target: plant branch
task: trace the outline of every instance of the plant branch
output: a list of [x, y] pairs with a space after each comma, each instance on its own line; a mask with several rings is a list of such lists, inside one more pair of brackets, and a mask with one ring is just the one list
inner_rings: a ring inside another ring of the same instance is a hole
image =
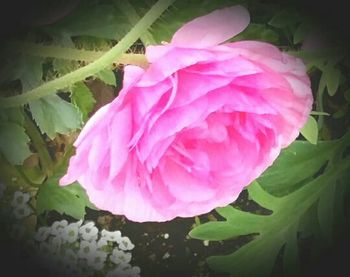
[[[131, 24], [136, 24], [140, 19], [140, 17], [137, 12], [131, 4], [127, 0], [125, 1], [114, 0], [114, 4], [123, 12], [126, 14]], [[149, 31], [146, 31], [140, 38], [144, 45], [156, 44], [156, 43], [152, 35]]]
[[29, 102], [54, 93], [58, 90], [68, 86], [95, 74], [110, 65], [114, 61], [118, 59], [152, 24], [175, 0], [159, 0], [131, 30], [128, 34], [121, 39], [117, 45], [112, 48], [97, 60], [89, 64], [63, 76], [48, 82], [34, 89], [20, 95], [9, 97], [0, 97], [0, 108], [16, 107], [17, 106], [23, 105]]
[[[65, 47], [53, 45], [48, 45], [40, 44], [29, 42], [11, 42], [7, 44], [8, 50], [16, 53], [20, 52], [21, 53], [35, 56], [56, 58], [57, 59], [61, 59], [79, 61], [93, 62], [103, 56], [107, 52], [103, 51], [95, 51]], [[110, 63], [129, 64], [138, 65], [144, 67], [149, 63], [143, 54], [124, 53], [117, 59]]]
[[46, 143], [44, 141], [36, 126], [28, 116], [25, 112], [24, 114], [25, 120], [25, 124], [24, 124], [27, 133], [31, 139], [32, 142], [34, 146], [37, 151], [40, 161], [41, 166], [44, 172], [49, 177], [52, 173], [53, 163], [50, 155], [47, 149]]

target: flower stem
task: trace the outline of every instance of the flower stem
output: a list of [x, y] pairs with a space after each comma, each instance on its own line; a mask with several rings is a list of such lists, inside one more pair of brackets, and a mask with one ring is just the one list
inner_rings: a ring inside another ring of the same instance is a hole
[[47, 149], [46, 143], [44, 141], [36, 126], [35, 125], [26, 113], [24, 113], [25, 121], [25, 125], [26, 131], [30, 138], [34, 146], [37, 151], [42, 169], [47, 176], [51, 176], [52, 174], [53, 163], [50, 155]]
[[[12, 42], [7, 44], [8, 50], [14, 52], [18, 53], [19, 52], [25, 54], [42, 57], [49, 57], [59, 59], [79, 61], [93, 62], [98, 59], [106, 53], [105, 51], [94, 51], [81, 49], [77, 49], [53, 45], [46, 45], [29, 42]], [[142, 54], [124, 53], [117, 59], [111, 62], [113, 63], [124, 64], [129, 64], [138, 65], [143, 67], [148, 64], [146, 57]]]
[[34, 89], [20, 95], [5, 98], [3, 97], [0, 98], [0, 108], [21, 106], [29, 102], [54, 93], [58, 90], [68, 86], [95, 74], [110, 65], [114, 61], [118, 59], [152, 24], [175, 0], [159, 0], [131, 30], [128, 34], [121, 39], [117, 45], [112, 48], [98, 59], [91, 63], [61, 77], [48, 82]]

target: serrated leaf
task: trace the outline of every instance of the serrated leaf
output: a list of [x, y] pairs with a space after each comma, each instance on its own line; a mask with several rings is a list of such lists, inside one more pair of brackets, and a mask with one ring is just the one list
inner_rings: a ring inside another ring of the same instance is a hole
[[29, 104], [30, 110], [35, 121], [39, 127], [42, 133], [46, 133], [52, 140], [56, 135], [57, 133], [66, 134], [81, 127], [82, 122], [79, 112], [75, 106], [56, 95], [50, 95], [30, 102]]
[[283, 264], [285, 275], [286, 276], [299, 276], [300, 266], [298, 251], [298, 245], [297, 236], [298, 228], [298, 224], [293, 225], [295, 226], [290, 227], [289, 232], [286, 232], [286, 243], [284, 247], [283, 260]]
[[300, 132], [304, 137], [307, 140], [311, 143], [313, 144], [317, 144], [318, 138], [318, 125], [316, 120], [311, 116], [309, 116], [308, 120], [301, 130], [300, 131]]
[[88, 119], [89, 114], [92, 110], [96, 101], [93, 96], [92, 93], [88, 87], [82, 82], [77, 82], [72, 88], [72, 93], [71, 98], [72, 102], [80, 111], [82, 115], [82, 118], [84, 122]]
[[97, 73], [96, 72], [96, 77], [103, 81], [105, 84], [109, 85], [116, 86], [116, 78], [113, 70], [107, 69], [105, 69], [101, 71]]
[[[243, 246], [238, 250], [229, 255], [221, 256], [212, 256], [207, 259], [209, 266], [213, 269], [220, 272], [229, 272], [233, 276], [238, 276], [255, 277], [258, 271], [260, 276], [269, 276], [275, 262], [276, 258], [281, 246], [277, 244], [273, 244], [267, 240], [263, 240], [258, 237], [258, 238], [248, 243]], [[276, 241], [279, 239], [275, 237]]]
[[[281, 250], [283, 246], [286, 246], [284, 256], [284, 263], [286, 267], [295, 266], [298, 261], [297, 238], [298, 230], [302, 230], [302, 225], [299, 229], [299, 224], [302, 224], [308, 220], [301, 222], [300, 219], [307, 216], [329, 185], [337, 181], [336, 180], [350, 169], [350, 159], [344, 159], [342, 162], [330, 167], [322, 174], [316, 178], [314, 178], [296, 191], [282, 197], [276, 197], [263, 190], [260, 186], [258, 182], [254, 182], [249, 190], [251, 199], [264, 207], [266, 205], [270, 207], [272, 213], [270, 215], [258, 216], [264, 220], [257, 220], [251, 224], [249, 218], [256, 215], [246, 212], [240, 211], [230, 206], [223, 208], [217, 209], [221, 216], [225, 217], [227, 221], [219, 221], [207, 223], [198, 226], [193, 229], [190, 234], [194, 234], [198, 237], [218, 239], [218, 232], [215, 228], [216, 223], [222, 231], [222, 237], [230, 238], [229, 225], [232, 224], [232, 234], [237, 235], [235, 224], [240, 226], [242, 223], [246, 231], [257, 223], [256, 236], [250, 241], [231, 254], [228, 255], [208, 257], [207, 261], [210, 267], [217, 271], [229, 272], [232, 276], [255, 276], [258, 271], [260, 276], [269, 276], [274, 265], [278, 254]], [[294, 274], [293, 268], [285, 268], [286, 274]], [[211, 230], [214, 234], [205, 233], [205, 226], [208, 226], [208, 231]], [[293, 171], [293, 166], [287, 170]]]
[[104, 4], [94, 5], [94, 3], [89, 3], [85, 5], [81, 5], [75, 11], [52, 26], [45, 28], [49, 32], [59, 34], [64, 34], [72, 36], [91, 36], [100, 38], [115, 39], [121, 39], [131, 27], [126, 17], [122, 13], [118, 11], [114, 5]]
[[31, 155], [31, 152], [28, 144], [30, 140], [26, 133], [25, 134], [25, 129], [21, 126], [15, 123], [7, 122], [0, 122], [0, 151], [11, 164], [16, 165], [21, 165], [25, 159]]
[[86, 212], [85, 211], [86, 203], [85, 201], [86, 197], [76, 190], [71, 188], [71, 186], [78, 186], [77, 184], [73, 184], [66, 187], [61, 187], [55, 182], [49, 181], [42, 185], [38, 193], [37, 200], [37, 213], [41, 214], [46, 211], [54, 210], [62, 214], [65, 214], [73, 217], [77, 219], [81, 219], [84, 218]]
[[282, 196], [292, 192], [301, 186], [303, 181], [312, 176], [325, 164], [336, 147], [336, 143], [328, 142], [320, 142], [316, 145], [313, 145], [305, 141], [295, 141], [287, 148], [282, 151], [277, 159], [257, 180], [263, 189], [272, 194], [278, 196]]
[[303, 41], [305, 37], [309, 34], [311, 27], [310, 29], [310, 24], [306, 22], [304, 22], [299, 25], [294, 33], [293, 39], [293, 43], [296, 44], [297, 44]]
[[335, 184], [330, 184], [322, 193], [318, 202], [317, 211], [318, 209], [318, 217], [321, 234], [323, 237], [329, 244], [330, 245], [332, 241], [332, 234], [334, 214], [334, 200], [335, 196], [336, 184], [334, 183]]
[[262, 24], [256, 24], [252, 23], [248, 25], [248, 26], [244, 31], [233, 38], [232, 41], [249, 40], [259, 40], [268, 42], [273, 43], [277, 43], [279, 40], [279, 35], [274, 31], [267, 26]]
[[327, 66], [323, 72], [324, 72], [326, 81], [327, 89], [330, 96], [331, 96], [335, 95], [336, 91], [337, 91], [339, 86], [341, 77], [341, 73], [340, 70], [337, 69], [332, 66]]
[[225, 222], [209, 222], [198, 226], [190, 231], [189, 235], [194, 238], [205, 240], [222, 240], [239, 236], [244, 235], [259, 233], [261, 224], [265, 220], [264, 216], [254, 214], [238, 210], [229, 205], [225, 207], [216, 209], [219, 214], [227, 219]]
[[300, 18], [296, 13], [294, 10], [288, 10], [283, 10], [276, 14], [268, 23], [270, 25], [279, 28], [287, 28], [292, 26], [297, 23], [298, 19]]
[[22, 66], [20, 73], [20, 79], [22, 84], [22, 88], [23, 92], [25, 92], [34, 88], [38, 86], [42, 81], [43, 74], [43, 70], [42, 66], [44, 59], [41, 57], [26, 55], [25, 57], [23, 54], [22, 59], [23, 59]]

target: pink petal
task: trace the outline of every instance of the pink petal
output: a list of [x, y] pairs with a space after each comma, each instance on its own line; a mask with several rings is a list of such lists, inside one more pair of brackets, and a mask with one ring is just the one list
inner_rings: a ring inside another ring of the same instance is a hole
[[216, 10], [209, 14], [195, 19], [187, 23], [178, 30], [174, 35], [171, 42], [172, 45], [184, 47], [192, 47], [203, 48], [213, 46], [221, 43], [227, 40], [241, 32], [248, 26], [250, 19], [248, 11], [242, 6], [238, 5], [222, 9]]

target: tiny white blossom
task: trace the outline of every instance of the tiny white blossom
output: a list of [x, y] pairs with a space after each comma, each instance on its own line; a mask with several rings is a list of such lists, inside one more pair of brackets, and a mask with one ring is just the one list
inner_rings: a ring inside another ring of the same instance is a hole
[[132, 267], [131, 268], [130, 264], [125, 264], [125, 266], [123, 267], [119, 266], [113, 270], [108, 272], [106, 275], [106, 277], [139, 277], [141, 272], [140, 268], [136, 266]]
[[61, 235], [64, 242], [72, 243], [76, 241], [78, 238], [78, 232], [79, 228], [77, 224], [75, 223], [71, 223], [63, 229], [62, 234], [63, 235]]
[[51, 234], [57, 236], [62, 234], [63, 230], [68, 224], [67, 220], [63, 220], [59, 221], [56, 221], [52, 224], [51, 229]]
[[128, 237], [122, 237], [119, 243], [119, 248], [122, 250], [132, 250], [134, 248], [134, 244], [132, 244], [132, 243]]
[[103, 237], [101, 237], [97, 242], [97, 248], [99, 248], [99, 249], [107, 245], [108, 245], [108, 241]]
[[96, 241], [81, 241], [80, 243], [80, 247], [78, 251], [78, 257], [83, 258], [87, 258], [93, 253], [97, 251], [97, 245]]
[[39, 246], [39, 251], [41, 255], [42, 256], [51, 257], [54, 253], [53, 248], [52, 250], [52, 245], [48, 242], [41, 242]]
[[101, 235], [103, 239], [104, 237], [107, 241], [120, 243], [122, 237], [121, 236], [121, 232], [119, 231], [108, 231], [104, 229], [101, 231]]
[[71, 249], [66, 249], [64, 253], [63, 260], [64, 263], [73, 267], [75, 267], [77, 266], [78, 258], [77, 254]]
[[58, 237], [55, 237], [51, 239], [49, 244], [51, 253], [56, 254], [57, 252], [58, 254], [61, 248], [61, 244], [62, 246], [63, 242], [62, 238], [57, 236]]
[[109, 271], [106, 275], [106, 277], [124, 277], [128, 276], [126, 275], [127, 273], [122, 269], [118, 267], [114, 269], [115, 270]]
[[103, 251], [97, 250], [96, 250], [89, 255], [87, 259], [88, 261], [88, 265], [96, 270], [101, 270], [104, 266], [107, 257], [107, 253]]
[[29, 205], [25, 204], [21, 204], [23, 205], [18, 205], [14, 208], [13, 213], [16, 219], [22, 219], [28, 216], [32, 213], [32, 210]]
[[29, 201], [30, 197], [30, 194], [28, 193], [24, 193], [21, 191], [16, 191], [13, 196], [13, 198], [11, 202], [11, 206], [14, 207], [21, 206], [25, 204]]
[[44, 227], [40, 227], [35, 234], [34, 239], [41, 242], [46, 240], [49, 236], [51, 231], [51, 227], [50, 227], [42, 226]]
[[118, 265], [124, 263], [129, 263], [131, 261], [132, 255], [133, 254], [129, 253], [123, 251], [116, 248], [115, 248], [110, 256], [110, 260], [114, 263]]
[[131, 277], [136, 277], [140, 276], [140, 272], [141, 272], [140, 268], [137, 266], [132, 266], [134, 267], [125, 270], [126, 274], [126, 276]]
[[85, 240], [89, 241], [96, 240], [98, 236], [98, 230], [96, 226], [95, 228], [95, 223], [93, 222], [89, 222], [79, 228], [79, 233], [82, 237]]

